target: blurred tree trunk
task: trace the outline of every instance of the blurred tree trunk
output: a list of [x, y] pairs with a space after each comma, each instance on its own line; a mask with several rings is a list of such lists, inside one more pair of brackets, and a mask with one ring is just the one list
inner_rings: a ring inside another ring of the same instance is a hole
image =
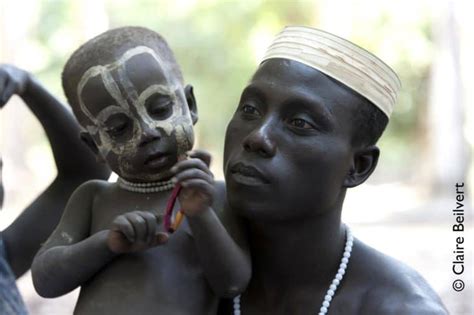
[[429, 105], [427, 111], [427, 127], [429, 148], [427, 161], [431, 161], [430, 174], [430, 186], [432, 193], [436, 194], [445, 191], [450, 192], [453, 188], [455, 183], [464, 181], [467, 174], [468, 158], [468, 152], [463, 130], [464, 124], [464, 112], [462, 97], [462, 84], [460, 68], [460, 45], [458, 28], [453, 1], [448, 0], [442, 8], [438, 19], [434, 19], [433, 31], [435, 48], [435, 52], [432, 69], [429, 96]]

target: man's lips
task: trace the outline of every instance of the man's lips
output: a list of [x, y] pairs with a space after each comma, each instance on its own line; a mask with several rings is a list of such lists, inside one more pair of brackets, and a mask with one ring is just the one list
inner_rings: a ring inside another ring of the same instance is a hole
[[254, 185], [267, 184], [269, 183], [268, 179], [264, 176], [262, 172], [255, 167], [250, 165], [247, 165], [241, 162], [239, 162], [231, 167], [230, 172], [233, 179], [237, 182], [248, 185]]

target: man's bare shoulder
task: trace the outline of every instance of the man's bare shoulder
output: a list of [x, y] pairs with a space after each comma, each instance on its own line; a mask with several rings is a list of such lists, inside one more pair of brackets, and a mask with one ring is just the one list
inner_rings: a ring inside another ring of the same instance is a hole
[[421, 275], [416, 271], [403, 263], [372, 248], [359, 241], [356, 241], [351, 259], [351, 272], [363, 287], [359, 314], [402, 314], [406, 315], [415, 314], [419, 315], [426, 314], [447, 314], [446, 310], [438, 296]]

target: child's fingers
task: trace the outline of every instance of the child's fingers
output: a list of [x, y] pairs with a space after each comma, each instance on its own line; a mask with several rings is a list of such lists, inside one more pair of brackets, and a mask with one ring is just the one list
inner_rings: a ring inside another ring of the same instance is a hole
[[121, 215], [122, 216], [118, 216], [113, 222], [112, 225], [112, 230], [116, 231], [120, 231], [126, 238], [130, 243], [134, 243], [135, 235], [134, 230], [132, 226], [125, 216]]
[[151, 214], [153, 214], [157, 225], [161, 225], [163, 222], [164, 216], [163, 214], [153, 213]]
[[135, 235], [134, 239], [136, 243], [137, 241], [145, 243], [146, 242], [147, 230], [147, 226], [146, 221], [139, 212], [133, 212], [125, 214], [125, 216], [132, 226], [134, 230]]
[[212, 176], [213, 176], [212, 172], [210, 171], [208, 167], [202, 160], [196, 158], [192, 158], [190, 159], [178, 162], [176, 165], [171, 168], [171, 171], [176, 174], [186, 169], [192, 168], [196, 168], [201, 170], [207, 173]]
[[180, 183], [183, 188], [190, 189], [198, 190], [198, 191], [207, 195], [212, 196], [214, 192], [214, 186], [208, 182], [204, 180], [200, 179], [189, 179]]
[[212, 159], [212, 157], [208, 151], [197, 149], [189, 152], [188, 151], [188, 156], [192, 158], [196, 158], [201, 160], [209, 167], [211, 163]]
[[169, 238], [169, 234], [164, 232], [158, 232], [154, 237], [153, 241], [151, 245], [152, 246], [156, 246], [161, 245], [167, 243]]
[[143, 215], [144, 220], [145, 218], [147, 228], [146, 243], [148, 244], [152, 243], [152, 242], [157, 230], [157, 226], [156, 219], [154, 214], [148, 212], [144, 212]]
[[210, 183], [213, 182], [213, 178], [207, 173], [206, 173], [199, 169], [191, 168], [192, 169], [187, 169], [180, 172], [176, 174], [172, 180], [176, 183], [180, 183], [187, 180], [195, 178], [204, 180]]

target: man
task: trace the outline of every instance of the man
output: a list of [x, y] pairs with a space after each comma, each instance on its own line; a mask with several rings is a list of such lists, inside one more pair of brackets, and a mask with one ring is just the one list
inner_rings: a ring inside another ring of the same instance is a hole
[[[333, 314], [447, 314], [444, 306], [422, 277], [412, 269], [353, 238], [348, 227], [341, 223], [341, 211], [347, 189], [360, 185], [371, 175], [377, 164], [379, 153], [376, 143], [387, 125], [400, 85], [397, 75], [378, 58], [352, 43], [326, 32], [306, 27], [287, 27], [276, 37], [259, 67], [242, 94], [239, 105], [227, 129], [224, 159], [228, 201], [232, 211], [246, 220], [252, 257], [252, 278], [246, 292], [234, 301], [234, 314], [325, 314], [329, 311]], [[222, 307], [221, 313], [230, 314], [231, 310]]]

